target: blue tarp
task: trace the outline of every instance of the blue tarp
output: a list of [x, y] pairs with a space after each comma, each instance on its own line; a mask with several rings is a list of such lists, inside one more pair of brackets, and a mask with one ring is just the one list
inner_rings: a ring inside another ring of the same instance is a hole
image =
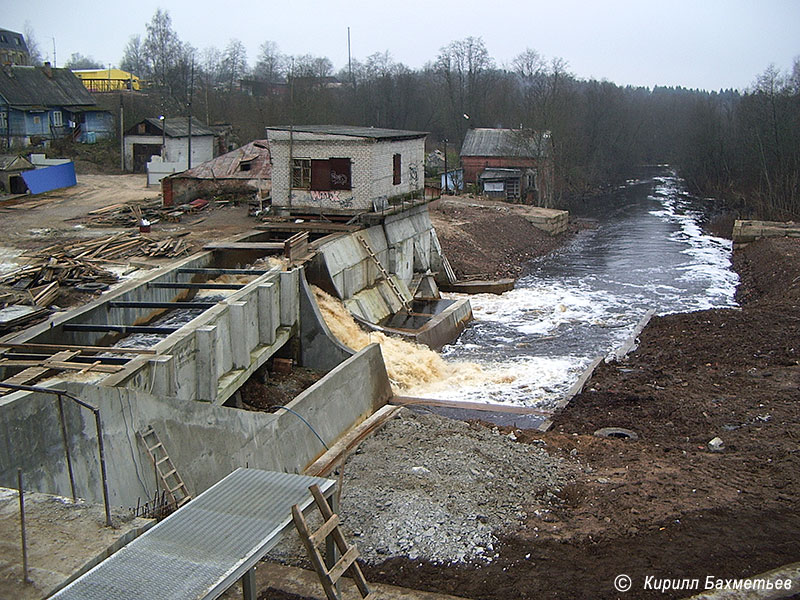
[[75, 186], [77, 182], [73, 162], [36, 169], [20, 173], [28, 187], [29, 191], [33, 194], [38, 194], [57, 189], [68, 187]]

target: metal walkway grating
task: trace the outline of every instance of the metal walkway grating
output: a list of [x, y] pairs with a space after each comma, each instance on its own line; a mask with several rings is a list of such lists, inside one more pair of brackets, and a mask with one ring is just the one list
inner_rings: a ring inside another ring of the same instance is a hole
[[316, 483], [326, 496], [333, 492], [335, 481], [313, 477], [241, 468], [235, 471], [52, 597], [56, 599], [97, 600], [139, 600], [145, 598], [174, 599], [197, 599], [216, 598], [242, 576], [279, 541], [284, 531], [292, 527], [291, 506], [297, 504], [303, 511], [313, 503], [308, 487]]

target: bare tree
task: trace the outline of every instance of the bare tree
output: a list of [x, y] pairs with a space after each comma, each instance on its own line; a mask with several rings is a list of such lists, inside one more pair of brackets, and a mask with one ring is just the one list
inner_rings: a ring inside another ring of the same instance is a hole
[[270, 41], [266, 41], [260, 46], [259, 55], [255, 67], [254, 74], [256, 78], [264, 80], [268, 82], [274, 82], [280, 79], [285, 75], [286, 69], [286, 57], [280, 53], [278, 45], [274, 42]]
[[170, 77], [170, 72], [182, 57], [182, 46], [177, 35], [172, 28], [171, 18], [168, 11], [163, 11], [159, 8], [146, 26], [147, 34], [142, 48], [144, 57], [148, 66], [149, 75], [156, 84], [164, 88], [172, 89]]
[[231, 39], [228, 44], [223, 54], [222, 65], [225, 80], [229, 91], [236, 89], [236, 82], [242, 78], [246, 73], [248, 67], [247, 62], [246, 49], [243, 43], [237, 39]]
[[64, 63], [64, 67], [74, 70], [85, 69], [102, 69], [103, 65], [101, 64], [91, 56], [84, 56], [79, 53], [73, 53], [68, 60]]
[[132, 35], [129, 39], [124, 49], [122, 58], [120, 62], [120, 68], [141, 77], [147, 77], [146, 64], [141, 37], [140, 35]]
[[26, 21], [24, 25], [24, 35], [30, 59], [31, 65], [38, 65], [42, 64], [43, 56], [30, 21]]
[[468, 127], [464, 117], [480, 120], [480, 114], [484, 108], [482, 101], [487, 93], [488, 71], [493, 68], [493, 61], [488, 52], [482, 39], [470, 36], [462, 40], [454, 41], [441, 49], [435, 64], [435, 69], [444, 85], [450, 107], [450, 119], [453, 132], [462, 135]]

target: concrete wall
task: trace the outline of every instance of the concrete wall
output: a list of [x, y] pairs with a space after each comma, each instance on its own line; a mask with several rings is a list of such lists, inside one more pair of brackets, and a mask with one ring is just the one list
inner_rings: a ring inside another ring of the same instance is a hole
[[[166, 161], [180, 165], [179, 171], [187, 170], [188, 166], [188, 137], [173, 138], [168, 136], [165, 140], [162, 136], [142, 135], [126, 135], [124, 141], [125, 161], [125, 168], [128, 172], [133, 170], [133, 144], [163, 145], [161, 141], [166, 141]], [[213, 158], [214, 136], [210, 135], [192, 136], [192, 166], [196, 166]]]
[[800, 237], [800, 225], [793, 222], [760, 221], [754, 220], [736, 220], [733, 227], [732, 238], [734, 244], [738, 246], [746, 244], [761, 238], [778, 237]]
[[[66, 385], [66, 391], [99, 408], [102, 420], [111, 504], [119, 506], [135, 506], [138, 499], [150, 498], [155, 491], [153, 467], [135, 433], [153, 425], [192, 494], [198, 494], [238, 467], [244, 466], [298, 473], [326, 450], [311, 430], [297, 415], [283, 409], [273, 414], [253, 412], [153, 395], [134, 390], [73, 383]], [[4, 442], [0, 447], [0, 485], [15, 486], [17, 467], [22, 468], [29, 489], [68, 496], [70, 491], [56, 399], [44, 394], [17, 391], [0, 399], [0, 434]], [[305, 419], [329, 446], [391, 398], [391, 390], [379, 346], [373, 344], [347, 360], [290, 403], [288, 407]], [[78, 496], [94, 502], [103, 501], [93, 413], [65, 400], [64, 405]]]
[[[130, 361], [122, 371], [105, 377], [100, 384], [105, 387], [119, 386], [187, 400], [193, 399], [221, 404], [227, 400], [239, 387], [298, 331], [300, 296], [300, 269], [284, 272], [274, 269], [242, 288], [153, 346], [156, 356], [141, 356]], [[153, 309], [137, 308], [110, 308], [109, 300], [132, 301], [173, 301], [181, 294], [180, 290], [152, 287], [147, 283], [187, 281], [191, 278], [178, 273], [178, 267], [206, 267], [214, 262], [214, 253], [206, 252], [159, 270], [144, 282], [140, 281], [130, 283], [81, 308], [24, 331], [9, 341], [87, 345], [99, 345], [107, 335], [103, 332], [72, 332], [63, 330], [66, 323], [131, 325], [147, 321], [153, 314]]]
[[406, 301], [413, 297], [408, 288], [415, 274], [441, 269], [442, 263], [442, 252], [427, 210], [427, 206], [423, 205], [385, 217], [383, 223], [356, 234], [344, 235], [321, 245], [310, 269], [312, 279], [342, 299], [350, 311], [370, 323], [376, 323], [399, 310], [402, 306], [396, 294], [388, 285], [374, 262], [355, 236], [364, 236], [386, 270], [391, 274]]

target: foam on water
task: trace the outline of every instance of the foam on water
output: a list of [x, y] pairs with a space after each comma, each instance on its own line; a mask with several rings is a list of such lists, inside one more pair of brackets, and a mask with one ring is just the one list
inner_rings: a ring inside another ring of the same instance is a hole
[[535, 262], [531, 274], [519, 280], [515, 289], [502, 295], [470, 296], [475, 319], [456, 342], [442, 350], [446, 361], [468, 361], [483, 368], [484, 380], [448, 378], [413, 387], [413, 395], [545, 407], [560, 399], [595, 356], [608, 354], [628, 338], [635, 324], [651, 306], [660, 314], [736, 306], [734, 296], [739, 277], [731, 269], [731, 242], [702, 233], [703, 213], [696, 200], [686, 195], [681, 181], [673, 174], [652, 179], [650, 193], [626, 196], [622, 193], [647, 182], [635, 180], [617, 192], [620, 196], [611, 199], [612, 215], [561, 252]]

